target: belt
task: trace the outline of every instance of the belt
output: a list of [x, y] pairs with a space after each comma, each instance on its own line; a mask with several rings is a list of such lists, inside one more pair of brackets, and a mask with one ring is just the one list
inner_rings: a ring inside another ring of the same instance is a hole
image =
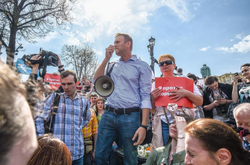
[[107, 110], [116, 114], [130, 114], [132, 112], [139, 112], [140, 108], [139, 107], [127, 108], [115, 108], [108, 106], [106, 106], [106, 110]]

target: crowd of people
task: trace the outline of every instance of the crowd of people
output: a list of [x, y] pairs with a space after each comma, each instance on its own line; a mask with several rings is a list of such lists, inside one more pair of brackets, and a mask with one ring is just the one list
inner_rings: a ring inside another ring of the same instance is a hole
[[[105, 57], [95, 73], [93, 79], [89, 80], [84, 76], [77, 85], [78, 79], [75, 72], [64, 68], [58, 55], [58, 67], [62, 85], [55, 91], [47, 91], [42, 79], [37, 77], [39, 64], [32, 63], [32, 71], [26, 83], [21, 83], [17, 74], [1, 61], [0, 69], [0, 164], [12, 165], [16, 164], [23, 165], [107, 165], [114, 165], [118, 164], [115, 152], [116, 148], [123, 149], [123, 165], [134, 165], [138, 164], [137, 146], [147, 141], [151, 143], [149, 156], [143, 164], [147, 165], [192, 165], [246, 165], [250, 163], [250, 63], [245, 64], [240, 67], [243, 78], [235, 75], [232, 84], [220, 84], [215, 76], [205, 77], [203, 86], [197, 84], [198, 78], [193, 74], [184, 75], [181, 67], [175, 74], [176, 64], [175, 57], [169, 54], [164, 54], [159, 57], [158, 63], [164, 79], [169, 81], [173, 78], [180, 80], [192, 80], [191, 89], [186, 89], [179, 85], [168, 91], [168, 96], [172, 101], [161, 106], [156, 105], [157, 100], [161, 97], [162, 89], [157, 87], [157, 83], [148, 64], [132, 54], [133, 40], [128, 34], [116, 33], [114, 44], [106, 48]], [[97, 79], [104, 75], [110, 77], [114, 83], [114, 89], [111, 95], [107, 97], [99, 95], [99, 91], [95, 91], [94, 84]], [[108, 63], [114, 52], [121, 58], [117, 62]], [[186, 107], [178, 103], [185, 99], [191, 103], [192, 107]], [[40, 55], [32, 56], [31, 60], [40, 60]]]

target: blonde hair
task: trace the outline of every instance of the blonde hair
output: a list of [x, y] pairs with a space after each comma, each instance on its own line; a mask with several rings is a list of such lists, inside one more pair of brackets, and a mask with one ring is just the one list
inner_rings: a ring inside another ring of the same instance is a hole
[[175, 65], [175, 59], [172, 55], [168, 54], [164, 54], [160, 56], [158, 60], [159, 64], [161, 60], [161, 59], [165, 57], [170, 58], [174, 63]]

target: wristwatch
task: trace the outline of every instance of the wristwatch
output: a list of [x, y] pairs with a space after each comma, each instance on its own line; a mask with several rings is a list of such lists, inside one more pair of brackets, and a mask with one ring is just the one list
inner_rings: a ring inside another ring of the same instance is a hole
[[184, 139], [186, 137], [182, 134], [178, 134], [178, 138], [180, 139]]

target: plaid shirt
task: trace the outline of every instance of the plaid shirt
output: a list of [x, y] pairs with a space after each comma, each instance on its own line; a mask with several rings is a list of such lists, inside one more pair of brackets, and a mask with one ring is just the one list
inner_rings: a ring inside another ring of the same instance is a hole
[[98, 133], [98, 123], [96, 115], [94, 110], [90, 108], [91, 116], [91, 118], [87, 126], [82, 129], [83, 137], [86, 138], [90, 138], [94, 135]]
[[[89, 103], [87, 99], [83, 97], [78, 94], [77, 93], [75, 97], [72, 101], [66, 94], [62, 93], [60, 95], [60, 99], [57, 112], [55, 118], [53, 130], [53, 136], [58, 138], [64, 142], [68, 148], [72, 156], [72, 160], [76, 160], [81, 158], [84, 154], [84, 144], [82, 132], [82, 128], [86, 126], [90, 120], [91, 116], [89, 109]], [[53, 93], [45, 100], [44, 105], [44, 111], [35, 121], [37, 136], [44, 134], [44, 121], [48, 121], [48, 118], [52, 116], [50, 112], [51, 112], [53, 105], [55, 97], [55, 93]], [[87, 114], [84, 120], [84, 113], [87, 105]]]

